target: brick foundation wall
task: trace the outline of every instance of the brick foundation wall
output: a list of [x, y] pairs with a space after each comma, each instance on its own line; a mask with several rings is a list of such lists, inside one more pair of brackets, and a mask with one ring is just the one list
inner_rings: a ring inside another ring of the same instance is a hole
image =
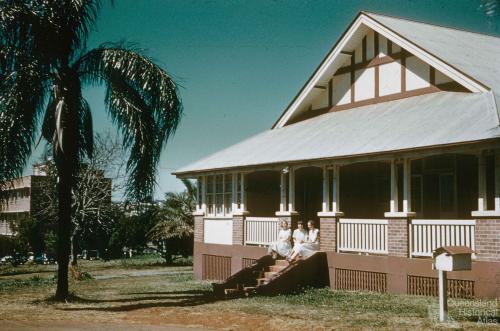
[[477, 219], [475, 229], [475, 244], [476, 260], [481, 261], [485, 261], [500, 262], [500, 219], [482, 218], [484, 219]]
[[233, 216], [232, 236], [233, 244], [234, 245], [243, 245], [244, 243], [244, 216]]
[[195, 215], [194, 218], [194, 241], [197, 242], [204, 242], [204, 216], [200, 215]]
[[408, 257], [409, 244], [408, 239], [408, 220], [405, 218], [401, 218], [399, 219], [388, 219], [388, 252], [389, 256]]
[[337, 219], [334, 217], [320, 217], [320, 249], [323, 251], [336, 251], [336, 236], [337, 226], [336, 228]]

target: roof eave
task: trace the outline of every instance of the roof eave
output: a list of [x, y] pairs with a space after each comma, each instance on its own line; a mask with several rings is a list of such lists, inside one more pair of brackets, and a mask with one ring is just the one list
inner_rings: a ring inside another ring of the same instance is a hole
[[190, 178], [213, 172], [236, 171], [236, 170], [245, 171], [259, 168], [283, 166], [305, 163], [310, 163], [345, 160], [368, 157], [378, 157], [389, 156], [392, 154], [399, 154], [411, 152], [429, 152], [433, 149], [437, 149], [459, 147], [472, 147], [477, 144], [495, 142], [500, 141], [500, 137], [491, 138], [471, 141], [458, 142], [446, 144], [440, 144], [418, 147], [368, 153], [355, 154], [332, 157], [326, 157], [310, 159], [295, 160], [264, 163], [252, 165], [247, 165], [224, 167], [187, 171], [178, 171], [170, 173], [178, 178]]

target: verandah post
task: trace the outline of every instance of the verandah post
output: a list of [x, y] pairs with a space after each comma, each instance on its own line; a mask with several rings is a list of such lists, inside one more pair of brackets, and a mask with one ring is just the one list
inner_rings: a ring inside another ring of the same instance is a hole
[[397, 163], [396, 159], [392, 159], [394, 160], [391, 160], [391, 190], [390, 211], [392, 213], [397, 213], [399, 209], [398, 204], [399, 206], [398, 195], [398, 178], [397, 167]]
[[286, 173], [282, 171], [280, 174], [280, 212], [285, 212], [287, 209], [287, 200], [286, 202], [287, 192], [286, 193], [287, 188]]
[[323, 170], [323, 194], [322, 211], [324, 212], [328, 212], [330, 207], [330, 199], [329, 194], [330, 190], [329, 185], [329, 170], [327, 166], [324, 166], [322, 170]]
[[286, 221], [292, 230], [296, 228], [299, 214], [295, 209], [295, 171], [291, 166], [287, 166], [281, 170], [280, 200], [280, 210], [274, 214], [278, 217], [280, 221]]
[[233, 188], [237, 188], [238, 184], [238, 176], [240, 176], [240, 185], [239, 189], [240, 193], [240, 205], [238, 209], [237, 200], [237, 190], [233, 194], [233, 210], [232, 214], [233, 226], [232, 224], [233, 236], [232, 234], [233, 239], [232, 244], [235, 245], [244, 245], [245, 241], [245, 216], [248, 215], [248, 211], [246, 211], [246, 178], [245, 173], [241, 172], [236, 174], [233, 178]]
[[477, 261], [481, 261], [500, 262], [500, 257], [497, 251], [500, 251], [500, 243], [497, 238], [500, 238], [500, 149], [494, 151], [494, 204], [494, 210], [488, 210], [486, 188], [487, 179], [486, 166], [486, 157], [482, 151], [478, 156], [478, 211], [472, 211], [471, 215], [476, 219], [475, 232], [475, 252]]
[[[321, 236], [320, 245], [320, 249], [324, 251], [330, 251], [334, 252], [337, 251], [337, 228], [338, 218], [343, 216], [343, 214], [340, 210], [339, 199], [339, 184], [340, 180], [339, 175], [339, 165], [332, 165], [334, 166], [325, 167], [326, 171], [324, 174], [324, 183], [327, 183], [326, 189], [323, 190], [323, 201], [327, 203], [327, 206], [332, 208], [326, 208], [321, 212], [317, 213], [320, 219]], [[330, 182], [329, 178], [330, 168], [331, 168], [332, 201], [330, 206], [329, 200], [330, 200], [329, 192], [330, 194]]]
[[391, 190], [390, 211], [385, 213], [385, 216], [388, 220], [388, 242], [387, 244], [389, 256], [406, 257], [411, 257], [409, 236], [411, 220], [415, 215], [415, 213], [411, 211], [411, 159], [405, 158], [403, 161], [403, 210], [399, 212], [398, 203], [398, 173], [397, 160], [393, 158], [390, 162], [391, 172], [391, 181], [390, 186]]
[[289, 167], [289, 180], [288, 187], [289, 191], [288, 196], [289, 199], [288, 204], [288, 211], [291, 212], [295, 212], [295, 171], [293, 167]]
[[485, 156], [482, 152], [478, 157], [478, 211], [482, 212], [488, 210], [486, 192], [487, 194], [486, 187], [486, 158]]

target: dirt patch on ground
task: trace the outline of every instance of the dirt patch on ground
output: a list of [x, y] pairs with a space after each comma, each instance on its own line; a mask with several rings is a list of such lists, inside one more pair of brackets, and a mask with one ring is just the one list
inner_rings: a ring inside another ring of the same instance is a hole
[[[148, 323], [155, 326], [163, 326], [167, 325], [174, 326], [179, 326], [195, 328], [204, 328], [220, 330], [253, 330], [257, 331], [264, 330], [283, 330], [283, 327], [277, 328], [273, 327], [273, 319], [267, 316], [263, 315], [248, 314], [243, 312], [225, 312], [225, 311], [209, 313], [205, 311], [194, 311], [187, 309], [176, 309], [152, 308], [128, 312], [125, 317], [124, 320], [136, 323]], [[286, 330], [294, 330], [288, 328]]]

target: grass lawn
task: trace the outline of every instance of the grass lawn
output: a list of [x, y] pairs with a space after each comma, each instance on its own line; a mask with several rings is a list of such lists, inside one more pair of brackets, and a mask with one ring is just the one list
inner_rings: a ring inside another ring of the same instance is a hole
[[[83, 324], [96, 322], [159, 325], [178, 325], [227, 330], [270, 330], [395, 329], [401, 330], [442, 329], [449, 326], [467, 329], [481, 329], [488, 330], [499, 329], [498, 302], [493, 300], [485, 301], [449, 300], [450, 314], [457, 322], [445, 326], [437, 324], [430, 316], [436, 316], [437, 298], [336, 291], [325, 289], [308, 290], [298, 295], [214, 301], [212, 297], [210, 283], [193, 280], [190, 266], [162, 267], [154, 258], [107, 261], [82, 261], [81, 268], [95, 278], [70, 284], [75, 298], [67, 303], [55, 303], [47, 300], [55, 291], [52, 266], [22, 267], [10, 270], [0, 269], [0, 320], [78, 321]], [[478, 315], [491, 322], [494, 318], [498, 323], [477, 323]]]

